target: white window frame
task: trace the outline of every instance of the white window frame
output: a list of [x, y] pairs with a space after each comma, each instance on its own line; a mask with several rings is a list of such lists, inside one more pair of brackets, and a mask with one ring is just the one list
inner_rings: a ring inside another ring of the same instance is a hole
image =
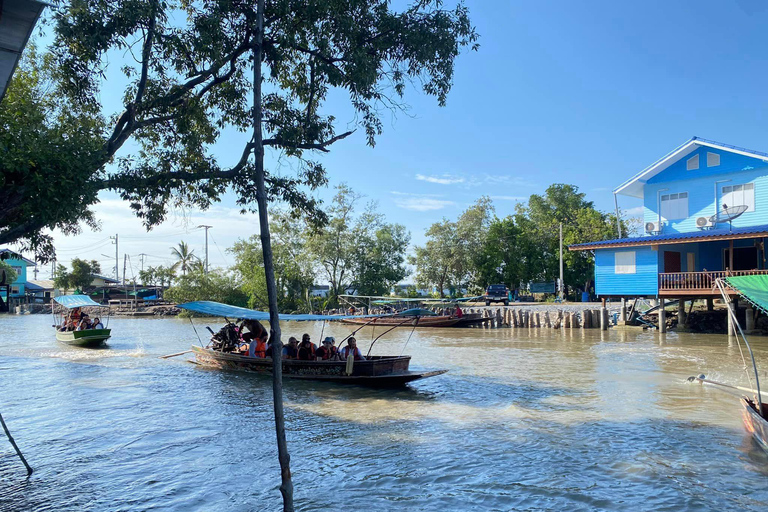
[[698, 154], [691, 157], [686, 161], [686, 169], [690, 171], [691, 170], [697, 170], [700, 168], [699, 161], [699, 156]]
[[706, 163], [707, 167], [715, 167], [720, 165], [720, 154], [718, 153], [711, 152], [707, 152], [707, 159]]
[[689, 205], [688, 204], [688, 192], [680, 192], [676, 193], [666, 193], [661, 195], [659, 208], [660, 208], [661, 217], [665, 220], [682, 220], [688, 218]]
[[721, 200], [720, 205], [726, 204], [729, 207], [743, 205], [747, 205], [748, 207], [746, 211], [751, 212], [755, 211], [755, 183], [744, 183], [740, 184], [726, 185], [721, 187]]
[[19, 295], [20, 293], [20, 287], [18, 286], [11, 286], [11, 289], [10, 294], [13, 295]]
[[615, 253], [615, 265], [614, 263], [615, 274], [636, 274], [636, 251], [620, 251]]

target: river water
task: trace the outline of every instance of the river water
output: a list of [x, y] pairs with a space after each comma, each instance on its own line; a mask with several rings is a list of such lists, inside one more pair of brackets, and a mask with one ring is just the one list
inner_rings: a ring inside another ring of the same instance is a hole
[[[414, 333], [404, 352], [413, 355], [412, 368], [448, 368], [450, 372], [394, 392], [307, 382], [285, 382], [286, 414], [297, 510], [441, 510], [595, 510], [712, 511], [768, 509], [768, 457], [742, 428], [738, 399], [719, 390], [686, 382], [686, 377], [700, 373], [731, 384], [745, 384], [739, 350], [725, 336], [556, 330], [423, 329]], [[7, 441], [0, 437], [0, 511], [98, 511], [102, 510], [241, 511], [282, 509], [269, 379], [248, 374], [208, 370], [184, 361], [187, 356], [163, 360], [156, 356], [186, 350], [197, 338], [187, 319], [111, 319], [114, 336], [105, 350], [79, 349], [56, 343], [49, 316], [0, 316], [0, 409], [23, 452], [36, 470], [29, 480]], [[373, 354], [401, 354], [408, 332], [376, 343]], [[284, 324], [283, 334], [321, 336], [321, 323]], [[759, 362], [768, 369], [768, 340], [753, 338]], [[347, 326], [327, 325], [323, 334], [346, 335]], [[372, 332], [366, 327], [357, 338], [365, 350]]]

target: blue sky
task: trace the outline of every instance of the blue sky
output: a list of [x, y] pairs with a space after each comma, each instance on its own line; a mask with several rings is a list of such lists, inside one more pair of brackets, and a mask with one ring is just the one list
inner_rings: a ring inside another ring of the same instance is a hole
[[[602, 210], [613, 210], [612, 188], [694, 135], [758, 150], [768, 150], [767, 91], [768, 59], [768, 6], [761, 0], [647, 1], [643, 2], [501, 1], [467, 1], [481, 39], [479, 52], [466, 52], [457, 60], [454, 86], [445, 108], [438, 107], [435, 100], [416, 91], [408, 92], [409, 113], [389, 117], [374, 149], [366, 146], [362, 132], [334, 145], [331, 153], [323, 157], [332, 186], [344, 182], [378, 204], [389, 221], [402, 223], [411, 231], [414, 244], [423, 244], [425, 228], [444, 217], [454, 218], [481, 195], [492, 196], [499, 216], [510, 214], [516, 203], [556, 182], [576, 184]], [[97, 210], [104, 226], [102, 232], [71, 237], [56, 236], [62, 262], [76, 256], [111, 261], [101, 255], [115, 252], [106, 238], [117, 231], [124, 239], [124, 251], [136, 257], [140, 252], [152, 253], [151, 265], [169, 259], [169, 247], [183, 238], [202, 254], [203, 231], [188, 229], [201, 223], [211, 224], [216, 247], [211, 246], [211, 265], [227, 265], [232, 259], [222, 252], [238, 237], [257, 233], [253, 216], [239, 217], [230, 197], [208, 213], [188, 212], [176, 216], [149, 236], [116, 197], [106, 195]], [[354, 118], [343, 95], [333, 93], [325, 109], [338, 117], [339, 132]], [[224, 162], [239, 155], [242, 138], [232, 133], [214, 149]], [[118, 102], [121, 88], [111, 83], [102, 96], [105, 103]], [[620, 197], [620, 207], [630, 211], [640, 205], [637, 200]], [[331, 199], [332, 188], [317, 193], [322, 198]]]

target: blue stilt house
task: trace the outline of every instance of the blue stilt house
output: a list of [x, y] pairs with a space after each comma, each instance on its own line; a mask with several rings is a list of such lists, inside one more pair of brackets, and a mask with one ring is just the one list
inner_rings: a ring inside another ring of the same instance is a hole
[[[600, 297], [703, 297], [716, 295], [712, 287], [715, 278], [729, 275], [768, 274], [764, 241], [768, 238], [768, 153], [761, 152], [694, 137], [616, 188], [613, 193], [642, 199], [644, 234], [640, 236], [573, 245], [568, 249], [595, 251], [595, 292]], [[724, 218], [744, 211], [730, 222], [725, 222]]]

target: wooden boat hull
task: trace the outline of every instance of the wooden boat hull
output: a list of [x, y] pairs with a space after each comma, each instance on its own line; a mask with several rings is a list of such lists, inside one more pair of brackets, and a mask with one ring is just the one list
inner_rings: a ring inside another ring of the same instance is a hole
[[87, 329], [89, 330], [75, 331], [56, 331], [56, 337], [58, 341], [74, 346], [89, 347], [96, 347], [102, 345], [105, 341], [111, 337], [111, 329]]
[[[384, 356], [380, 357], [372, 357], [365, 361], [356, 361], [353, 366], [351, 375], [346, 373], [347, 361], [311, 361], [283, 360], [283, 379], [313, 380], [380, 387], [390, 387], [401, 386], [409, 382], [442, 374], [448, 370], [441, 370], [426, 372], [409, 372], [410, 356]], [[272, 374], [272, 358], [253, 358], [233, 353], [224, 353], [201, 347], [191, 346], [198, 364], [221, 369], [244, 371], [267, 375]]]
[[[396, 317], [366, 318], [363, 317], [359, 318], [351, 318], [340, 320], [341, 322], [349, 324], [365, 325], [366, 324], [373, 326], [393, 326], [412, 327], [416, 321], [416, 317], [411, 320], [403, 317]], [[415, 327], [451, 327], [461, 322], [460, 318], [448, 316], [436, 316], [434, 317], [420, 317]]]
[[[743, 418], [746, 429], [751, 433], [754, 438], [764, 450], [768, 451], [768, 420], [761, 416], [757, 410], [754, 402], [746, 397], [740, 399], [743, 409]], [[765, 411], [765, 403], [764, 408]]]
[[489, 317], [483, 317], [481, 313], [465, 313], [453, 327], [466, 327], [482, 323], [491, 320]]

